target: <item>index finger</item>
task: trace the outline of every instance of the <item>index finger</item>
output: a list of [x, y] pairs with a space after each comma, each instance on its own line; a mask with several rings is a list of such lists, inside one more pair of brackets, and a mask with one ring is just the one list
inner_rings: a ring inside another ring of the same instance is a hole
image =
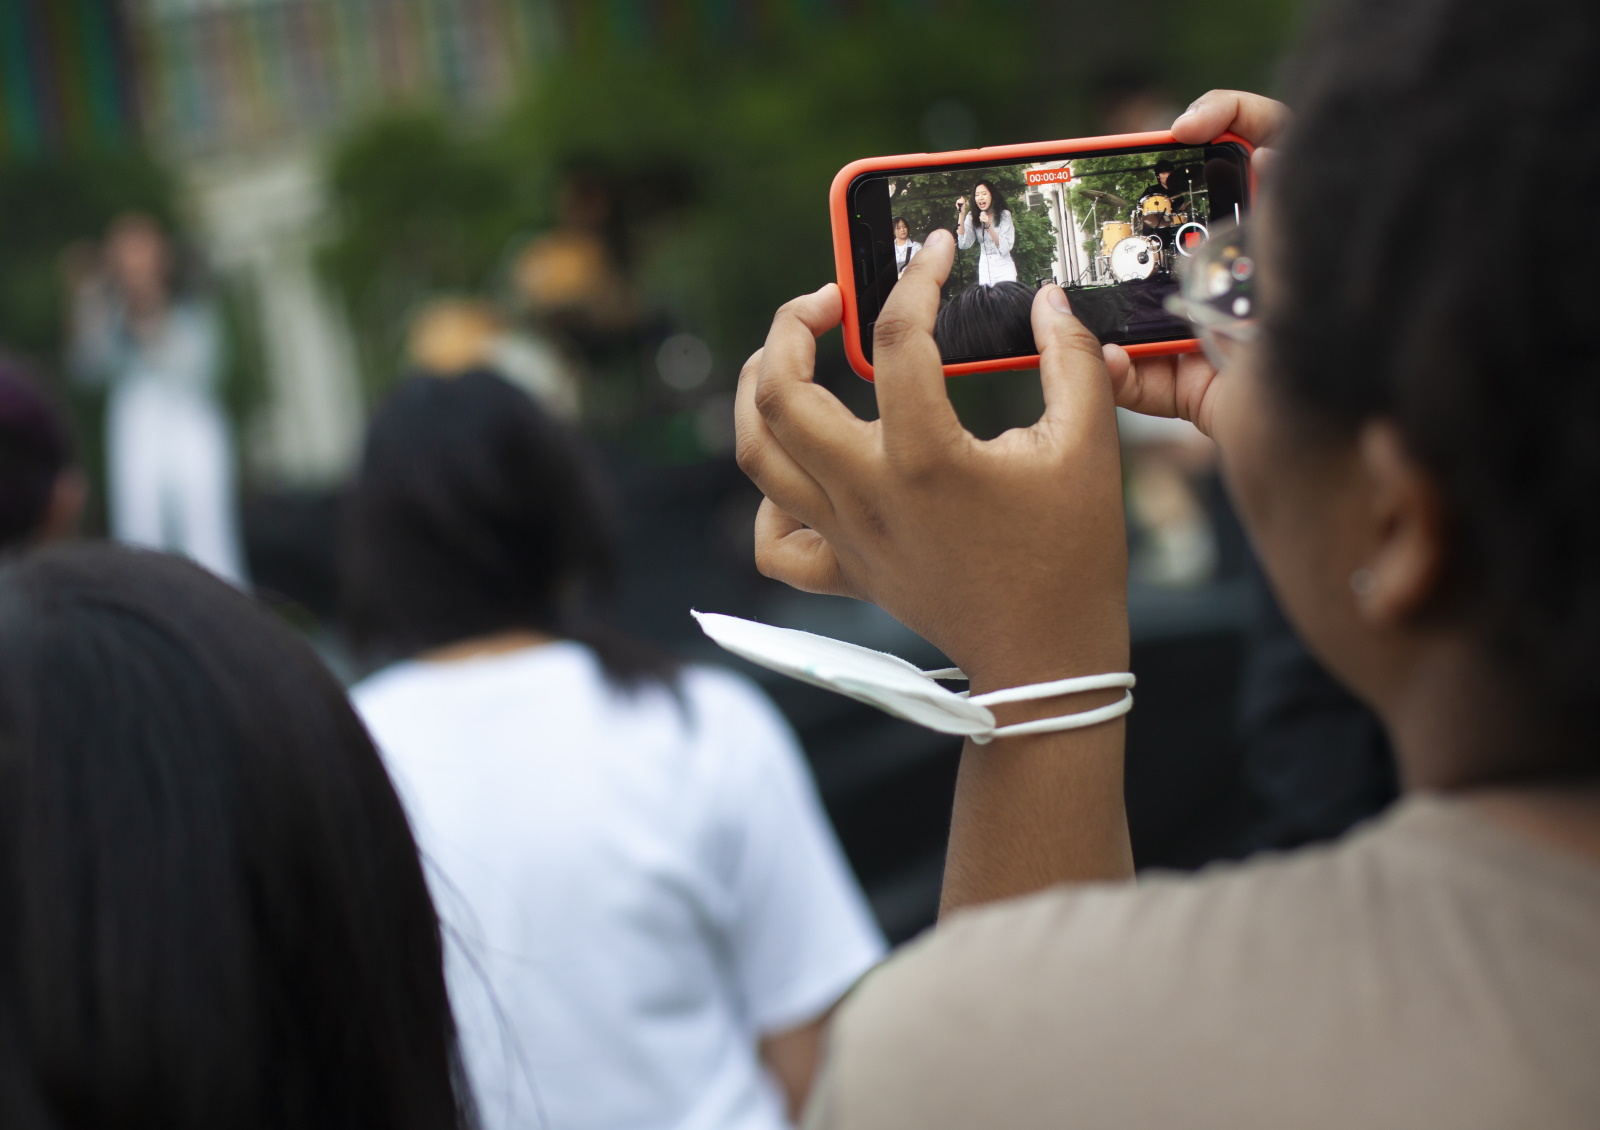
[[864, 425], [839, 399], [814, 381], [816, 338], [841, 323], [842, 298], [837, 284], [829, 283], [816, 292], [787, 302], [775, 315], [750, 395], [752, 404], [780, 443], [815, 476], [855, 447]]
[[1226, 132], [1234, 132], [1257, 146], [1267, 146], [1287, 128], [1291, 115], [1284, 104], [1260, 95], [1234, 90], [1219, 89], [1210, 91], [1194, 101], [1173, 123], [1172, 132], [1176, 140], [1189, 145], [1205, 144]]
[[941, 301], [942, 287], [954, 260], [954, 237], [941, 228], [929, 234], [922, 250], [910, 263], [885, 302], [874, 329], [873, 356], [875, 389], [886, 452], [920, 450], [945, 443], [963, 429], [948, 396], [942, 361], [933, 333]]

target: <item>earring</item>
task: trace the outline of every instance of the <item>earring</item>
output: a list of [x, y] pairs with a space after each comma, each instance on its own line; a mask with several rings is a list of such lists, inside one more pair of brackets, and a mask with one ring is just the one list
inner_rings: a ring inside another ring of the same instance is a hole
[[1376, 577], [1374, 572], [1370, 569], [1363, 567], [1353, 571], [1349, 580], [1350, 587], [1353, 593], [1359, 597], [1365, 597], [1371, 594], [1376, 588]]

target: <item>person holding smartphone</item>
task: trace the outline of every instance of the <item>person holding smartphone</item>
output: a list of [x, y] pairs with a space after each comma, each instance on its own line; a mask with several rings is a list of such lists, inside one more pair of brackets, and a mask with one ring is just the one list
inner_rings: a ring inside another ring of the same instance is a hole
[[[1482, 287], [1476, 265], [1513, 257], [1519, 232], [1507, 224], [1418, 264], [1405, 248], [1406, 212], [1392, 203], [1424, 188], [1446, 218], [1478, 215], [1473, 184], [1438, 185], [1432, 170], [1488, 146], [1507, 164], [1577, 159], [1583, 178], [1599, 176], [1600, 9], [1575, 0], [1447, 0], [1425, 7], [1382, 0], [1332, 0], [1298, 62], [1297, 118], [1261, 96], [1215, 90], [1173, 123], [1180, 144], [1203, 145], [1228, 130], [1266, 147], [1265, 193], [1248, 249], [1261, 308], [1202, 329], [1209, 353], [1139, 359], [1096, 340], [1072, 314], [1066, 291], [1046, 285], [1032, 307], [1046, 409], [1035, 427], [977, 441], [953, 411], [932, 332], [954, 241], [934, 232], [875, 323], [876, 421], [861, 421], [812, 381], [813, 338], [841, 320], [833, 285], [786, 305], [740, 379], [740, 462], [767, 496], [756, 520], [756, 560], [763, 573], [807, 590], [871, 599], [928, 639], [969, 675], [974, 693], [1128, 669], [1127, 556], [1115, 407], [1189, 420], [1216, 441], [1229, 488], [1285, 611], [1313, 652], [1381, 717], [1395, 748], [1404, 794], [1391, 811], [1334, 844], [1134, 884], [1123, 796], [1123, 721], [968, 745], [961, 757], [938, 929], [867, 976], [831, 1025], [826, 1065], [805, 1122], [813, 1130], [1085, 1126], [1217, 1128], [1591, 1127], [1600, 1117], [1600, 511], [1600, 381], [1585, 315], [1600, 304], [1600, 231], [1586, 231], [1570, 259], [1536, 287]], [[997, 711], [1001, 725], [1098, 707], [1121, 691]], [[1315, 230], [1291, 222], [1302, 200], [1331, 192], [1347, 206]], [[1551, 318], [1549, 294], [1562, 293], [1570, 318]]]
[[978, 285], [991, 286], [1004, 281], [1018, 281], [1018, 272], [1011, 255], [1015, 239], [1015, 230], [1011, 212], [1006, 208], [1003, 199], [990, 182], [980, 180], [974, 187], [971, 195], [976, 214], [969, 208], [967, 196], [958, 197], [958, 245], [963, 250], [971, 248], [976, 242], [979, 252]]

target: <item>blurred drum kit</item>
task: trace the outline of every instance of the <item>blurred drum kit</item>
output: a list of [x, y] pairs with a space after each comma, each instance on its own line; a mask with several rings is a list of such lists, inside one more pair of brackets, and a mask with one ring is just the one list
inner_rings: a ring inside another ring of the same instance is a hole
[[[1079, 285], [1106, 285], [1146, 280], [1159, 275], [1171, 276], [1179, 257], [1187, 257], [1207, 239], [1207, 229], [1199, 220], [1199, 199], [1206, 195], [1205, 187], [1192, 188], [1186, 193], [1151, 193], [1135, 203], [1108, 191], [1081, 186], [1076, 190], [1093, 199], [1095, 210], [1089, 226], [1093, 231], [1098, 219], [1098, 207], [1101, 201], [1128, 217], [1098, 223], [1099, 249]], [[1187, 201], [1181, 210], [1175, 203], [1175, 196]]]

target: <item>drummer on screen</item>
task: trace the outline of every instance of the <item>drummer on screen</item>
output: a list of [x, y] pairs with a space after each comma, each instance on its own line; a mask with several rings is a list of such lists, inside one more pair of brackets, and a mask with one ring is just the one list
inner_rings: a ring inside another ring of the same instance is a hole
[[[1188, 198], [1189, 192], [1187, 186], [1183, 185], [1172, 162], [1162, 158], [1155, 166], [1157, 181], [1145, 189], [1139, 198], [1139, 212], [1146, 231], [1167, 227], [1172, 221], [1172, 213], [1180, 211], [1180, 204]], [[1162, 197], [1168, 202], [1168, 209], [1146, 206], [1151, 197]]]
[[980, 285], [993, 286], [1000, 282], [1017, 280], [1018, 272], [1011, 256], [1015, 235], [1012, 213], [1006, 208], [1002, 197], [988, 181], [978, 181], [971, 195], [976, 214], [970, 211], [966, 195], [958, 198], [957, 232], [959, 249], [969, 249], [976, 243], [979, 249], [978, 281]]

